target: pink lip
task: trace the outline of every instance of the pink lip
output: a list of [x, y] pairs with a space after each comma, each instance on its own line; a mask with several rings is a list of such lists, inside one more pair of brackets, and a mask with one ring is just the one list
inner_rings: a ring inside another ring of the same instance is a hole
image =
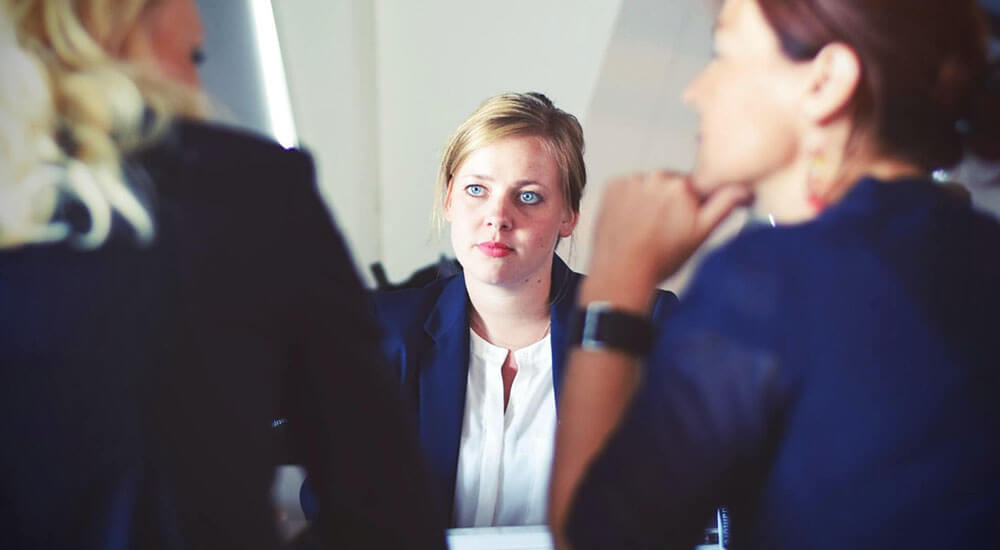
[[503, 257], [513, 253], [513, 249], [503, 243], [491, 241], [487, 241], [476, 245], [479, 250], [486, 255], [494, 258]]

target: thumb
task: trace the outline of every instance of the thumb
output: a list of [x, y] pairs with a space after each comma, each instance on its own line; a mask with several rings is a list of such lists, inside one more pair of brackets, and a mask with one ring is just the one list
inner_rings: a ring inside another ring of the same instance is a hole
[[741, 185], [727, 185], [710, 194], [699, 210], [696, 221], [697, 230], [701, 239], [705, 239], [732, 211], [736, 207], [748, 201], [751, 196], [749, 189]]

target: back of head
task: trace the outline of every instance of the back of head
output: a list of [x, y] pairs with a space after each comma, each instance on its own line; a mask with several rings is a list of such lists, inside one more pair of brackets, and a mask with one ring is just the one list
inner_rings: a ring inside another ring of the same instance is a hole
[[578, 212], [583, 190], [586, 184], [586, 171], [583, 158], [584, 144], [582, 127], [576, 117], [558, 108], [543, 94], [536, 92], [521, 93], [506, 93], [491, 97], [482, 103], [471, 116], [462, 123], [449, 140], [442, 157], [435, 189], [435, 221], [440, 225], [442, 217], [441, 213], [453, 175], [472, 152], [503, 138], [517, 136], [536, 136], [542, 139], [559, 166], [564, 203], [574, 212]]
[[[155, 136], [174, 113], [198, 116], [202, 111], [200, 97], [195, 92], [121, 60], [143, 16], [160, 0], [0, 0], [0, 64], [4, 77], [0, 92], [0, 248], [66, 240], [86, 249], [101, 246], [109, 233], [114, 213], [120, 215], [135, 232], [139, 242], [148, 241], [153, 235], [153, 219], [125, 181], [121, 169], [122, 156]], [[89, 227], [76, 233], [67, 223], [52, 219], [61, 201], [77, 200], [88, 214]]]
[[826, 44], [837, 42], [846, 44], [856, 52], [862, 65], [862, 79], [851, 105], [857, 130], [871, 137], [880, 154], [900, 159], [928, 170], [957, 164], [966, 152], [988, 159], [1000, 159], [1000, 64], [988, 61], [988, 35], [984, 14], [973, 0], [758, 0], [765, 17], [778, 36], [785, 54], [797, 60], [812, 59]]

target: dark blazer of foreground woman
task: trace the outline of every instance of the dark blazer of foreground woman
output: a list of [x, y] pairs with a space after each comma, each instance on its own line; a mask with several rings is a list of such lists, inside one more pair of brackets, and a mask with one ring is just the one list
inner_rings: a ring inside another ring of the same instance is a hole
[[[463, 272], [423, 288], [376, 294], [375, 303], [378, 318], [384, 330], [383, 349], [415, 411], [421, 444], [442, 502], [451, 519], [465, 403], [469, 358], [469, 303]], [[551, 291], [551, 330], [553, 383], [557, 400], [559, 396], [563, 367], [565, 363], [569, 325], [575, 306], [576, 290], [583, 276], [571, 271], [557, 255], [553, 261]], [[662, 322], [678, 302], [674, 293], [659, 291], [653, 310], [654, 319]]]
[[332, 547], [444, 547], [443, 523], [429, 502], [431, 492], [396, 384], [378, 356], [378, 332], [344, 243], [316, 193], [311, 157], [260, 139], [200, 124], [179, 123], [165, 141], [129, 159], [131, 181], [142, 183], [158, 230], [153, 246], [139, 247], [120, 221], [105, 247], [82, 252], [65, 243], [0, 251], [0, 472], [0, 548], [218, 548], [269, 549], [279, 547], [269, 495], [275, 463], [284, 453], [272, 436], [272, 419], [288, 418], [290, 450], [307, 466], [323, 510], [306, 540], [318, 540]]

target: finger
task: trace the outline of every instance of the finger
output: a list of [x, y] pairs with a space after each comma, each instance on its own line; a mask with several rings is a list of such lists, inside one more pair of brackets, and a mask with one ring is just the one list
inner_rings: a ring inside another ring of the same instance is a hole
[[747, 202], [751, 196], [749, 189], [741, 185], [730, 185], [721, 188], [709, 195], [699, 211], [696, 221], [697, 232], [702, 239], [706, 238], [732, 211], [735, 207]]
[[660, 187], [668, 186], [673, 187], [680, 185], [686, 185], [689, 179], [688, 175], [683, 173], [664, 170], [660, 170], [650, 175], [647, 181], [648, 184], [653, 186]]

